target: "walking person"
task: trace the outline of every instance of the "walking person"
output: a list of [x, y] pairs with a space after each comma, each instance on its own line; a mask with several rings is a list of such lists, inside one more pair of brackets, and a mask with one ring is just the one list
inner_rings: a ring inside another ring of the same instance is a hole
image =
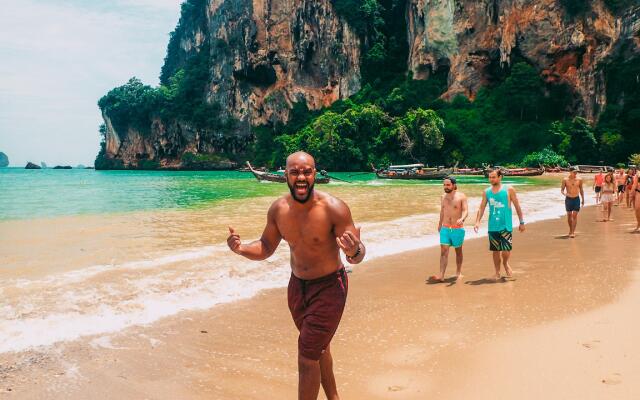
[[512, 249], [513, 226], [512, 217], [512, 204], [515, 209], [519, 219], [519, 232], [525, 232], [525, 223], [522, 210], [519, 203], [515, 189], [512, 187], [506, 187], [502, 185], [502, 171], [499, 169], [492, 169], [488, 175], [491, 186], [483, 192], [482, 200], [477, 215], [474, 230], [477, 234], [486, 206], [489, 205], [488, 235], [489, 237], [489, 248], [492, 253], [494, 265], [495, 273], [493, 277], [494, 282], [501, 279], [501, 263], [505, 271], [506, 277], [512, 277], [512, 269], [509, 263]]
[[611, 217], [613, 205], [615, 198], [616, 187], [614, 177], [612, 173], [608, 173], [604, 178], [601, 193], [601, 203], [603, 207], [603, 222], [612, 221]]
[[468, 208], [467, 199], [463, 192], [458, 191], [457, 182], [454, 177], [448, 177], [443, 180], [443, 189], [445, 193], [441, 199], [441, 206], [440, 217], [438, 225], [438, 231], [440, 235], [440, 274], [432, 276], [429, 280], [440, 282], [444, 282], [446, 269], [448, 264], [449, 252], [450, 248], [454, 248], [456, 255], [456, 281], [462, 278], [462, 270], [463, 254], [462, 247], [465, 236], [464, 223], [468, 215]]
[[569, 176], [563, 179], [561, 187], [561, 192], [565, 197], [565, 207], [567, 214], [567, 220], [569, 227], [569, 231], [568, 238], [575, 238], [575, 232], [577, 224], [578, 214], [582, 205], [584, 207], [584, 199], [583, 180], [577, 177], [578, 172], [577, 168], [573, 167], [570, 171]]
[[596, 204], [600, 203], [602, 187], [604, 182], [604, 176], [605, 176], [602, 171], [599, 171], [594, 177], [593, 189], [596, 195]]
[[290, 263], [292, 270], [288, 288], [288, 306], [295, 324], [299, 331], [298, 344], [298, 400], [316, 400], [321, 384], [328, 400], [339, 400], [333, 369], [333, 360], [330, 350], [330, 343], [338, 327], [346, 302], [348, 283], [347, 274], [339, 256], [341, 250], [350, 264], [357, 264], [363, 260], [366, 250], [360, 239], [360, 230], [355, 228], [349, 207], [341, 200], [326, 193], [314, 190], [316, 167], [312, 156], [303, 152], [295, 152], [287, 158], [285, 174], [290, 192], [274, 201], [267, 212], [267, 222], [260, 239], [247, 244], [242, 243], [239, 234], [229, 226], [228, 246], [235, 253], [255, 261], [265, 260], [274, 253], [282, 239], [288, 242], [290, 251]]
[[624, 191], [625, 187], [626, 179], [625, 173], [623, 168], [620, 168], [617, 173], [615, 178], [617, 187], [617, 195], [616, 193], [617, 199], [617, 206], [621, 206], [620, 205], [624, 198]]

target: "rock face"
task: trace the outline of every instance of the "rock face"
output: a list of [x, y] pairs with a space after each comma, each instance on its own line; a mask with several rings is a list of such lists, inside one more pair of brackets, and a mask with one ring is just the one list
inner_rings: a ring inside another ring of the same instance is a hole
[[236, 135], [247, 139], [234, 142], [229, 150], [221, 137], [220, 142], [200, 140], [201, 133], [184, 121], [153, 120], [150, 134], [143, 135], [131, 127], [126, 132], [116, 131], [109, 116], [103, 113], [106, 129], [106, 156], [123, 160], [125, 165], [134, 165], [141, 159], [157, 159], [163, 167], [176, 166], [176, 158], [186, 152], [202, 153], [233, 152], [251, 139], [250, 127], [276, 121], [287, 121], [292, 104], [303, 102], [310, 109], [317, 109], [354, 94], [360, 89], [360, 41], [350, 27], [336, 15], [330, 1], [301, 0], [207, 0], [204, 9], [205, 14], [182, 20], [175, 46], [170, 45], [163, 73], [165, 79], [182, 66], [192, 54], [208, 49], [211, 63], [209, 87], [205, 89], [208, 102], [220, 104], [223, 113], [238, 120]]
[[[276, 121], [287, 121], [290, 107], [297, 102], [305, 102], [310, 109], [317, 109], [329, 105], [339, 99], [348, 97], [360, 89], [360, 42], [349, 26], [336, 15], [330, 1], [301, 0], [211, 0], [208, 9], [208, 35], [214, 38], [211, 44], [211, 56], [213, 63], [209, 99], [221, 105], [224, 110], [229, 110], [238, 120], [255, 125]], [[186, 38], [185, 43], [194, 43], [193, 48], [197, 48], [197, 34], [191, 38]]]
[[[250, 127], [289, 120], [292, 105], [304, 103], [309, 109], [317, 109], [352, 95], [360, 89], [361, 41], [350, 26], [337, 15], [330, 0], [189, 0], [192, 10], [184, 13], [169, 47], [161, 78], [163, 84], [192, 57], [202, 51], [207, 51], [210, 62], [208, 85], [204, 90], [207, 100], [220, 105], [223, 116], [230, 116], [238, 121], [232, 133], [203, 132], [188, 121], [152, 118], [150, 132], [143, 133], [131, 126], [115, 129], [111, 116], [103, 112], [106, 159], [119, 162], [113, 167], [138, 167], [146, 160], [165, 168], [180, 168], [184, 153], [200, 154], [241, 153], [252, 140]], [[613, 15], [600, 0], [587, 2], [590, 9], [580, 15], [571, 16], [562, 5], [563, 0], [407, 0], [406, 17], [409, 50], [406, 66], [416, 79], [428, 79], [433, 72], [446, 67], [448, 74], [448, 89], [443, 96], [447, 100], [460, 93], [472, 99], [481, 87], [503, 78], [514, 60], [523, 60], [534, 66], [547, 81], [565, 84], [573, 91], [575, 102], [571, 111], [595, 122], [606, 104], [606, 84], [602, 66], [622, 48], [629, 54], [640, 54], [640, 6], [628, 9], [623, 15]]]
[[9, 165], [9, 161], [8, 157], [5, 153], [1, 152], [0, 153], [0, 168], [6, 167]]
[[606, 89], [601, 65], [625, 43], [630, 43], [638, 50], [638, 40], [640, 8], [633, 9], [621, 16], [613, 16], [602, 1], [590, 1], [591, 7], [584, 15], [570, 16], [558, 0], [410, 0], [407, 15], [410, 50], [408, 65], [416, 78], [427, 79], [430, 73], [440, 68], [449, 68], [449, 88], [443, 97], [450, 98], [460, 93], [472, 98], [481, 87], [491, 82], [516, 56], [536, 67], [547, 81], [567, 84], [577, 96], [576, 112], [594, 121], [606, 105]]
[[38, 165], [31, 162], [28, 162], [25, 167], [25, 169], [40, 169], [42, 168]]

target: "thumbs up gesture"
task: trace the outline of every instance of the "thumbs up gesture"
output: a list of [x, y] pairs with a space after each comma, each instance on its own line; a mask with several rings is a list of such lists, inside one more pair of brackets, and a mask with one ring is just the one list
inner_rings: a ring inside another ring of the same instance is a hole
[[234, 253], [239, 254], [240, 254], [240, 250], [241, 242], [240, 237], [231, 226], [228, 227], [229, 231], [229, 235], [227, 239], [227, 243], [229, 247]]

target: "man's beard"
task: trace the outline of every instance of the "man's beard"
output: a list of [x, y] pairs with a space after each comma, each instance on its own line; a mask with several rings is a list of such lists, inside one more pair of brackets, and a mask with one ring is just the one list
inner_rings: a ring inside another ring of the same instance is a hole
[[307, 192], [306, 196], [302, 199], [298, 198], [295, 192], [295, 182], [293, 186], [288, 182], [287, 183], [288, 187], [289, 187], [292, 198], [296, 201], [300, 203], [306, 203], [309, 199], [313, 193], [315, 183], [310, 185], [307, 183], [308, 187], [307, 188]]
[[446, 192], [447, 194], [452, 192], [453, 190], [454, 189], [449, 189], [445, 188], [444, 190], [445, 194]]

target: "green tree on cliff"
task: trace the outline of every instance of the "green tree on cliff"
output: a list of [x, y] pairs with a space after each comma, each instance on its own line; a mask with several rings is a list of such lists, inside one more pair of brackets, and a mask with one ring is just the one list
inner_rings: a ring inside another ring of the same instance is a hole
[[444, 127], [444, 121], [432, 110], [425, 110], [420, 108], [415, 110], [411, 110], [405, 114], [405, 116], [395, 121], [394, 125], [392, 129], [392, 134], [400, 145], [402, 152], [413, 160], [418, 162], [429, 157], [430, 152], [441, 148], [444, 142], [442, 131]]

